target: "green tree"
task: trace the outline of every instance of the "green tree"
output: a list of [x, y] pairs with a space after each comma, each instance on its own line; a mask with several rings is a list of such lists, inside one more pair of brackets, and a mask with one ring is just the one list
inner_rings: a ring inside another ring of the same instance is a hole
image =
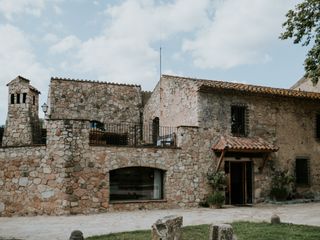
[[305, 72], [305, 77], [310, 79], [315, 84], [319, 81], [320, 77], [320, 0], [304, 0], [304, 1], [296, 5], [294, 10], [289, 10], [286, 15], [287, 19], [283, 24], [285, 30], [280, 36], [281, 40], [292, 38], [295, 45], [301, 42], [302, 46], [307, 46], [310, 44], [311, 48], [307, 54], [304, 64]]

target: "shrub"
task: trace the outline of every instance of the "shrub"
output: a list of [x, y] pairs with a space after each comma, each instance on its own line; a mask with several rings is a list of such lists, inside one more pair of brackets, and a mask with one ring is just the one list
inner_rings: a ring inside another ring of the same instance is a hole
[[224, 192], [218, 191], [216, 191], [214, 192], [208, 196], [207, 203], [208, 201], [209, 206], [214, 206], [218, 208], [221, 208], [224, 203], [225, 199]]
[[285, 170], [276, 170], [272, 172], [271, 183], [271, 188], [270, 194], [271, 198], [281, 201], [287, 200], [288, 196], [292, 195], [293, 191], [294, 185], [293, 186], [295, 180], [294, 176], [289, 173], [289, 171]]

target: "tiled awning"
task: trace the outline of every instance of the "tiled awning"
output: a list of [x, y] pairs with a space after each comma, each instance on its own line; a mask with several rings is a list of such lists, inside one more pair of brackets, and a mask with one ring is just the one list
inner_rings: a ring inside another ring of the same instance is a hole
[[216, 143], [212, 146], [212, 150], [218, 152], [226, 151], [231, 152], [274, 152], [278, 151], [278, 147], [272, 144], [271, 144], [259, 137], [255, 137], [251, 138], [245, 137], [224, 136], [220, 136], [220, 137]]

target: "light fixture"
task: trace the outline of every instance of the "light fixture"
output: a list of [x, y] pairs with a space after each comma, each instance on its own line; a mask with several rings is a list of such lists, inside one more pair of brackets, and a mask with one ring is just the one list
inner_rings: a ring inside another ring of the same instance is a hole
[[49, 106], [45, 103], [41, 106], [43, 113], [44, 111], [45, 117], [47, 115], [48, 107]]

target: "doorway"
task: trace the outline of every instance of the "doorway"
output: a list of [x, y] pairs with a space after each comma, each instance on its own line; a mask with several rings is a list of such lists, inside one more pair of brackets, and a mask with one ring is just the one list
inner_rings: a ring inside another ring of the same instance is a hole
[[226, 204], [241, 205], [252, 204], [252, 161], [248, 160], [249, 161], [243, 160], [236, 160], [232, 161], [225, 161], [225, 172], [227, 176], [226, 200]]

